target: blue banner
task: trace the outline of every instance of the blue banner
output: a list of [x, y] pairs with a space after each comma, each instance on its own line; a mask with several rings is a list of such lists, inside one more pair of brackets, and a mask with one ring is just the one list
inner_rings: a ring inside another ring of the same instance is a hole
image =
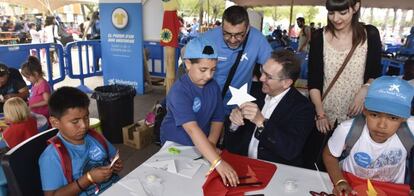
[[101, 0], [99, 5], [100, 7], [100, 23], [101, 35], [102, 57], [102, 67], [105, 85], [112, 84], [120, 84], [133, 85], [139, 94], [144, 94], [143, 61], [143, 53], [142, 12], [142, 5], [139, 0]]

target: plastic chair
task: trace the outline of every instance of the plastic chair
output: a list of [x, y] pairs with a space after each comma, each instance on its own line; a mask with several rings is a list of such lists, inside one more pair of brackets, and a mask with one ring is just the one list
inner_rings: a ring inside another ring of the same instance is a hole
[[47, 140], [52, 137], [56, 135], [58, 131], [57, 129], [50, 129], [40, 133], [30, 138], [11, 149], [5, 154], [1, 161], [7, 180], [8, 185], [9, 195], [14, 195], [18, 196], [25, 195], [43, 195], [43, 192], [41, 184], [40, 172], [38, 164], [38, 159], [43, 151], [47, 146]]
[[391, 59], [387, 58], [382, 58], [381, 63], [383, 68], [382, 71], [382, 75], [386, 75], [388, 71], [389, 67], [394, 67], [399, 69], [399, 75], [403, 75], [404, 71], [404, 62]]

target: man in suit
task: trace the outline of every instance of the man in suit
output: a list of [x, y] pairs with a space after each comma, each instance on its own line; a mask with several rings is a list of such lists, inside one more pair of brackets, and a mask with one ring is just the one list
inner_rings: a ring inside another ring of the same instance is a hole
[[258, 98], [255, 102], [248, 102], [243, 104], [238, 108], [233, 109], [229, 118], [232, 124], [225, 132], [225, 148], [231, 152], [259, 159], [296, 166], [302, 166], [303, 161], [302, 154], [304, 145], [310, 133], [314, 126], [314, 105], [293, 86], [300, 73], [300, 63], [293, 53], [286, 50], [276, 52], [273, 52], [271, 56], [261, 68], [261, 78], [263, 96]]

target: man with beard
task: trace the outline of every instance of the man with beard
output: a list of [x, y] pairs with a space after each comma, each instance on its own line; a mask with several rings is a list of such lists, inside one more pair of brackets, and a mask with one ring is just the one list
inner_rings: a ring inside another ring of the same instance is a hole
[[314, 108], [312, 103], [293, 86], [300, 73], [300, 62], [291, 51], [282, 50], [277, 52], [273, 52], [269, 60], [265, 63], [261, 69], [262, 92], [267, 94], [253, 102], [248, 102], [243, 104], [238, 108], [233, 109], [230, 115], [230, 120], [233, 128], [238, 126], [237, 130], [230, 130], [225, 140], [225, 147], [231, 152], [259, 159], [280, 163], [296, 166], [302, 166], [303, 162], [302, 152], [307, 138], [314, 126]]
[[[217, 45], [218, 55], [218, 61], [216, 71], [214, 78], [225, 95], [223, 100], [225, 111], [227, 115], [231, 112], [232, 107], [226, 105], [231, 96], [231, 94], [225, 84], [231, 69], [234, 65], [239, 54], [242, 51], [238, 66], [229, 85], [238, 88], [239, 88], [247, 82], [250, 89], [252, 79], [253, 69], [256, 64], [260, 64], [263, 65], [269, 57], [272, 50], [266, 39], [259, 30], [249, 25], [249, 18], [246, 9], [240, 6], [231, 6], [224, 11], [222, 21], [222, 26], [211, 30], [203, 34], [202, 37]], [[246, 44], [243, 48], [243, 46], [246, 41]]]

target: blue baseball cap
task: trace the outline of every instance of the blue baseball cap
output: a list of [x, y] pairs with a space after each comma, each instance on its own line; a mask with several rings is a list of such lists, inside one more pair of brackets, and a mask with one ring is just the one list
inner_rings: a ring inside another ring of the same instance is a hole
[[404, 118], [410, 118], [411, 104], [414, 93], [414, 87], [412, 86], [406, 81], [394, 76], [383, 76], [374, 80], [372, 84], [369, 87], [367, 95], [365, 101], [365, 108], [372, 111], [382, 112]]
[[198, 37], [197, 38], [191, 39], [187, 44], [185, 47], [184, 59], [217, 59], [218, 57], [217, 51], [215, 45], [204, 38]]

